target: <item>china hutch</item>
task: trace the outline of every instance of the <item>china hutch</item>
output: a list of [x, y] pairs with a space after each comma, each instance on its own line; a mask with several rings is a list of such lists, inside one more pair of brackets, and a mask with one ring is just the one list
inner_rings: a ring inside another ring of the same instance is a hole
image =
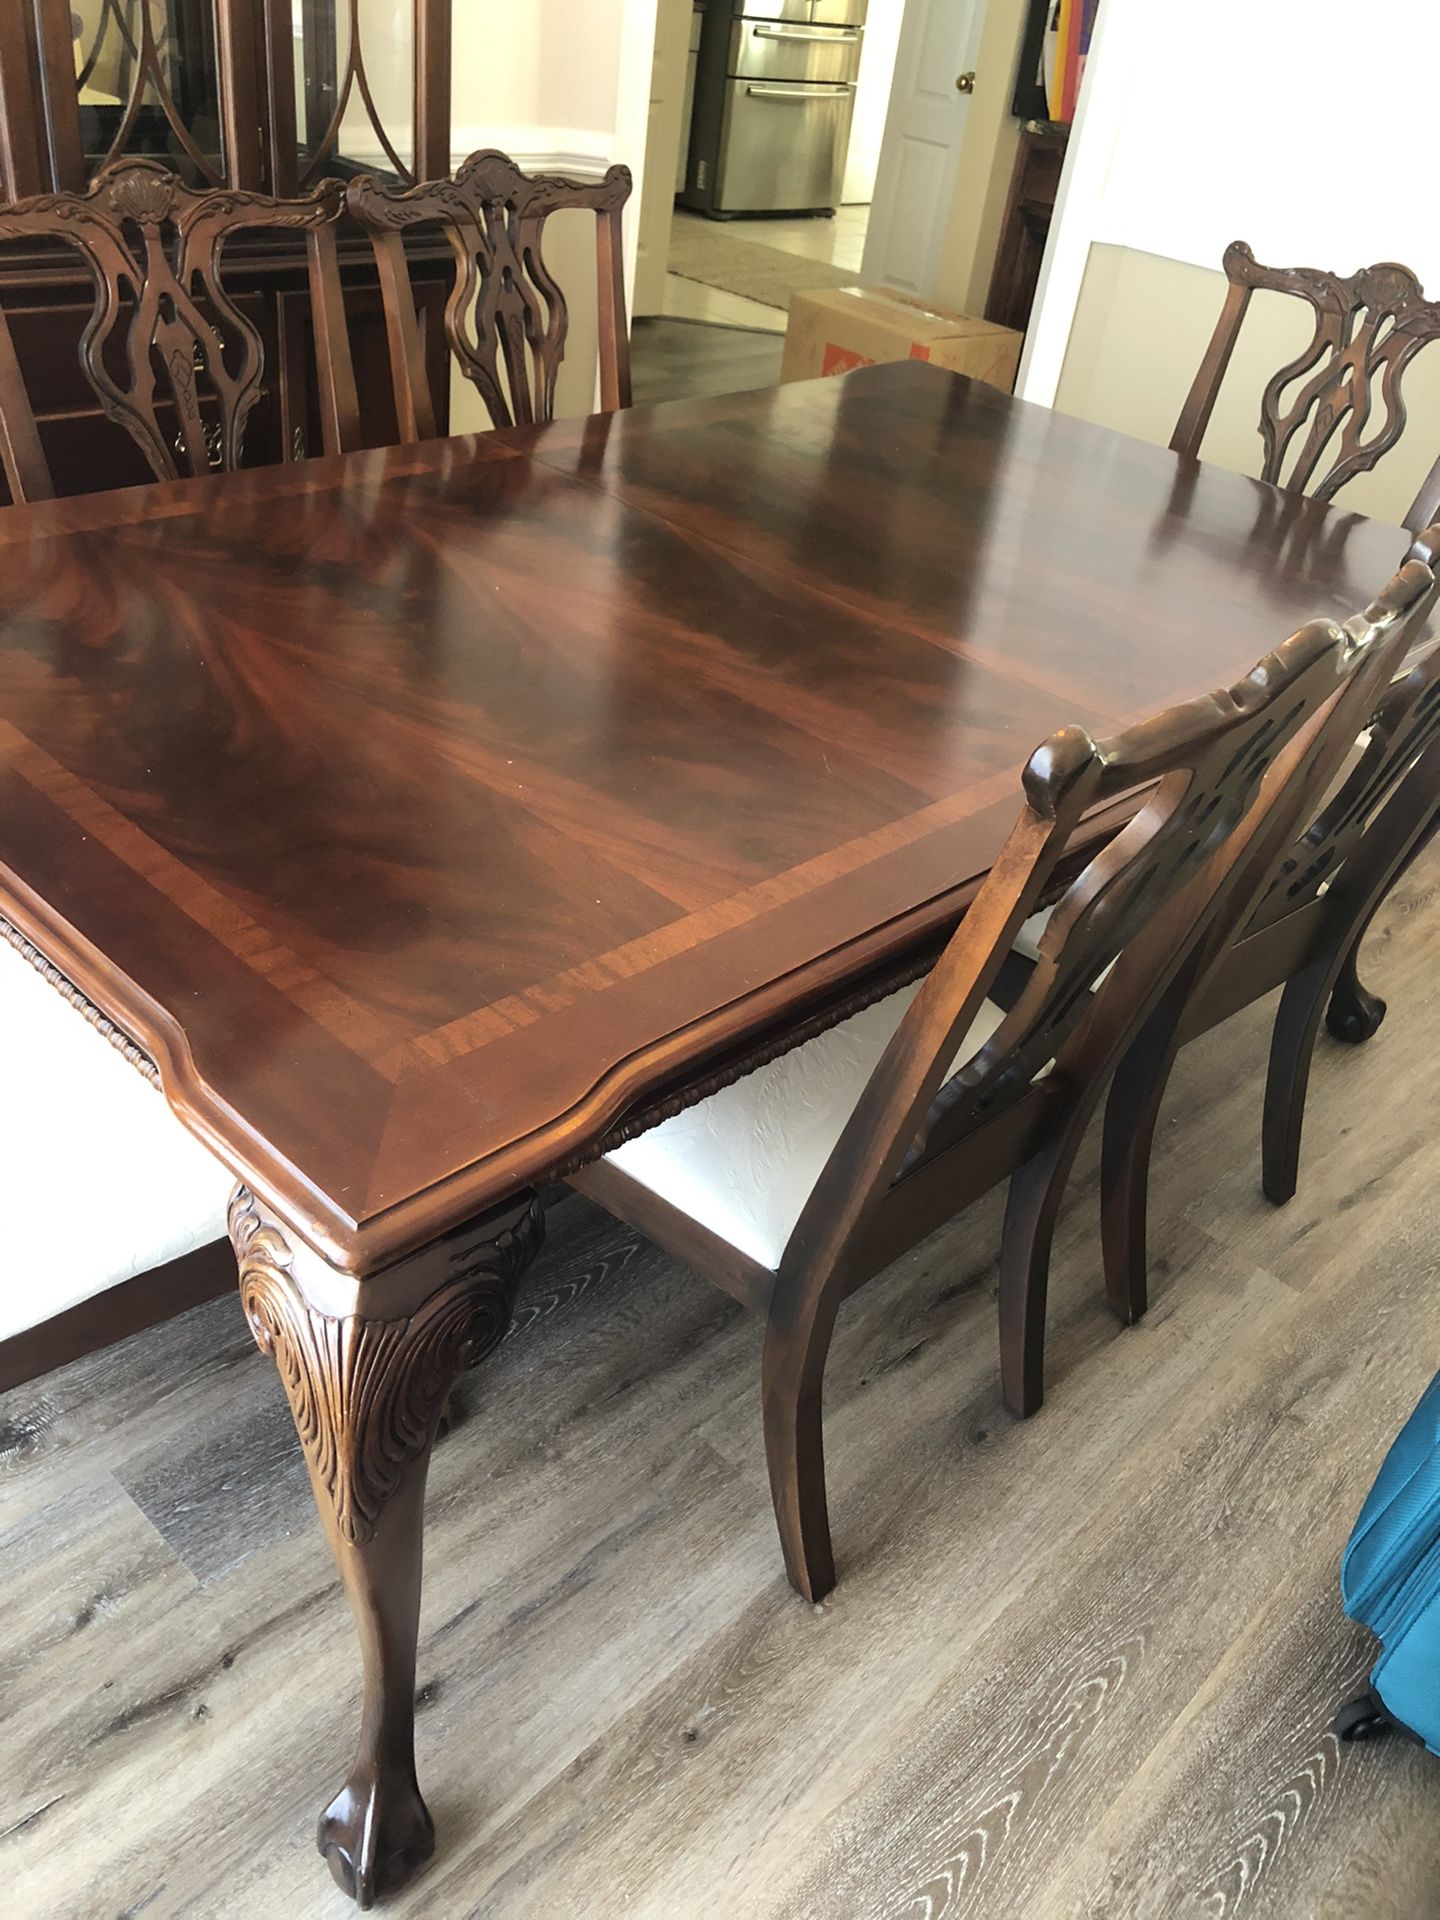
[[[100, 167], [124, 154], [157, 156], [192, 183], [295, 193], [323, 178], [366, 172], [405, 184], [450, 170], [451, 0], [0, 0], [0, 199], [83, 187]], [[91, 309], [90, 285], [70, 253], [0, 247], [0, 291], [60, 492], [140, 482], [150, 476], [137, 450], [104, 420], [78, 364], [78, 338]], [[227, 285], [260, 330], [266, 346], [267, 383], [247, 436], [247, 463], [261, 464], [318, 449], [304, 256], [298, 245], [236, 240], [226, 258]], [[342, 243], [342, 270], [366, 439], [383, 443], [393, 432], [382, 310], [368, 245], [358, 233]], [[417, 244], [412, 263], [435, 393], [443, 395], [446, 369], [439, 315], [447, 286], [449, 252], [437, 238]]]

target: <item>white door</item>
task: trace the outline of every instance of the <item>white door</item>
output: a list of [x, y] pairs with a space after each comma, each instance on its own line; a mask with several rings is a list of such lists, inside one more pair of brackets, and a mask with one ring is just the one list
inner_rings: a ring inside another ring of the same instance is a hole
[[[882, 143], [861, 274], [866, 283], [890, 285], [923, 298], [932, 296], [943, 240], [951, 209], [970, 97], [964, 87], [973, 81], [986, 0], [908, 0], [899, 42], [893, 88]], [[1008, 76], [986, 76], [988, 84], [1008, 84]]]

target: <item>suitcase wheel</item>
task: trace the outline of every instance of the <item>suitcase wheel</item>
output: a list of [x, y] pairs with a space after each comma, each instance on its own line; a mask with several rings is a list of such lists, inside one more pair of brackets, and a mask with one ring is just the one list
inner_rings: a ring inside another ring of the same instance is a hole
[[1346, 1743], [1372, 1739], [1387, 1732], [1392, 1724], [1390, 1717], [1372, 1690], [1367, 1689], [1365, 1693], [1346, 1703], [1339, 1709], [1332, 1723], [1332, 1731], [1339, 1740]]

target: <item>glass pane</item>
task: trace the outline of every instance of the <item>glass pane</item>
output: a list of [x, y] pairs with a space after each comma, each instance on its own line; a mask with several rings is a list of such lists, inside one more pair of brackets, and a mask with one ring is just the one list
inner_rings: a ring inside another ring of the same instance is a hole
[[301, 177], [368, 172], [390, 179], [412, 177], [413, 167], [413, 0], [291, 0], [295, 40], [296, 110]]
[[348, 0], [297, 0], [292, 0], [297, 142], [301, 174], [313, 162], [334, 151], [335, 132], [333, 124], [341, 86], [349, 65], [350, 45]]
[[218, 68], [213, 0], [73, 0], [70, 16], [82, 142], [88, 174], [122, 154], [148, 154], [165, 160], [192, 183], [219, 182], [224, 174], [220, 128]]

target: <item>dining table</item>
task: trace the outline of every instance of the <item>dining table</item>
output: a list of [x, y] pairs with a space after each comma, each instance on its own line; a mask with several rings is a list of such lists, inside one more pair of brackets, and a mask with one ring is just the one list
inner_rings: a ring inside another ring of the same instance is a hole
[[405, 1882], [434, 1847], [415, 1764], [413, 1708], [426, 1468], [452, 1380], [496, 1347], [543, 1234], [543, 1191], [625, 1139], [922, 969], [963, 915], [1019, 811], [1019, 770], [1039, 740], [1066, 723], [1102, 739], [1152, 710], [1228, 683], [1308, 618], [1352, 614], [1388, 579], [1407, 534], [911, 361], [773, 388], [8, 509], [0, 515], [0, 918], [10, 939], [126, 1041], [174, 1111], [235, 1176], [230, 1225], [244, 1310], [258, 1344], [278, 1363], [322, 1522], [356, 1621], [364, 1671], [359, 1749], [318, 1833], [336, 1880], [363, 1905]]

